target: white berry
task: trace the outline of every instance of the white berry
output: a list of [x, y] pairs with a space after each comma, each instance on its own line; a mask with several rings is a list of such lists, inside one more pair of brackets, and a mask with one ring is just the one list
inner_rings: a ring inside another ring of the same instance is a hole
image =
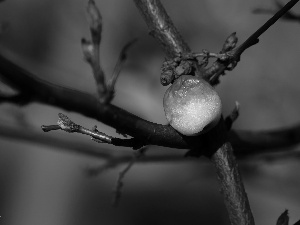
[[163, 102], [165, 114], [168, 121], [173, 128], [182, 134], [188, 136], [195, 136], [214, 127], [219, 121], [222, 111], [222, 106], [220, 97], [211, 85], [203, 79], [188, 75], [182, 75], [169, 87], [165, 93]]

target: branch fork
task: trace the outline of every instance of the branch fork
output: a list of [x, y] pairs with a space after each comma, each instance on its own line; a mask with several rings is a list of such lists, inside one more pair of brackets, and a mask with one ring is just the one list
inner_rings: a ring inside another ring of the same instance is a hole
[[90, 26], [91, 40], [88, 40], [82, 37], [81, 44], [84, 58], [89, 65], [91, 66], [96, 84], [98, 97], [100, 102], [104, 104], [110, 103], [114, 97], [114, 92], [115, 94], [114, 87], [116, 82], [119, 74], [125, 61], [127, 51], [131, 45], [135, 42], [135, 40], [130, 42], [125, 45], [121, 51], [119, 58], [116, 64], [115, 69], [112, 76], [108, 82], [106, 83], [105, 74], [100, 64], [100, 47], [102, 31], [102, 18], [101, 14], [94, 1], [95, 0], [89, 0], [87, 10], [89, 25]]

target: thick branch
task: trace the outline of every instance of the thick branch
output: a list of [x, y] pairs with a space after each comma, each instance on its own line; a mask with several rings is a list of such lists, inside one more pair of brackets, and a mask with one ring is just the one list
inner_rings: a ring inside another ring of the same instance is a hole
[[224, 196], [225, 200], [225, 204], [229, 215], [230, 220], [232, 225], [254, 225], [254, 220], [247, 197], [240, 173], [235, 158], [233, 154], [233, 150], [231, 144], [227, 142], [211, 157], [211, 160], [216, 169], [217, 174], [218, 178], [221, 188], [221, 192]]
[[[27, 103], [36, 101], [41, 103], [55, 106], [66, 110], [80, 113], [88, 117], [96, 119], [101, 122], [115, 128], [116, 130], [127, 134], [138, 139], [145, 140], [147, 144], [169, 147], [185, 149], [189, 147], [188, 140], [175, 131], [171, 126], [156, 124], [142, 119], [122, 109], [110, 104], [101, 104], [94, 96], [75, 90], [51, 84], [36, 78], [32, 74], [11, 62], [4, 57], [0, 55], [0, 73], [2, 78], [10, 85], [18, 89], [23, 95], [30, 96]], [[229, 139], [233, 146], [236, 150], [236, 154], [241, 155], [250, 155], [256, 153], [270, 152], [284, 148], [294, 146], [300, 143], [300, 125], [289, 128], [270, 131], [262, 131], [258, 132], [246, 131], [234, 131], [229, 132]], [[205, 146], [205, 135], [198, 138], [198, 144]]]
[[[131, 154], [126, 155], [122, 154], [119, 156], [113, 151], [109, 149], [105, 149], [106, 146], [103, 144], [102, 146], [98, 145], [89, 144], [75, 138], [71, 140], [65, 138], [60, 135], [53, 136], [31, 128], [27, 128], [21, 127], [14, 125], [10, 125], [0, 124], [0, 135], [2, 139], [9, 139], [33, 143], [51, 147], [51, 149], [57, 150], [61, 152], [73, 153], [78, 154], [85, 156], [107, 160], [116, 165], [127, 163], [131, 160], [132, 156]], [[160, 163], [175, 162], [194, 161], [194, 158], [186, 158], [182, 157], [182, 154], [158, 154], [156, 155], [147, 155], [147, 157], [142, 158], [137, 162], [150, 163]]]
[[158, 41], [163, 48], [165, 52], [168, 57], [173, 58], [180, 54], [188, 53], [191, 51], [189, 47], [185, 42], [173, 24], [173, 23], [166, 12], [164, 8], [159, 0], [134, 0], [136, 5], [143, 17], [149, 29], [150, 34]]

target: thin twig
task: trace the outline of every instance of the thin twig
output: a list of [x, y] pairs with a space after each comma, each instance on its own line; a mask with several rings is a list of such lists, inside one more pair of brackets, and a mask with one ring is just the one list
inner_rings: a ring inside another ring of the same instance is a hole
[[4, 95], [0, 95], [0, 104], [3, 103], [13, 103], [17, 105], [21, 105], [20, 106], [28, 104], [31, 100], [29, 95], [23, 94], [17, 94], [15, 95], [8, 95], [10, 96]]
[[252, 46], [258, 42], [258, 38], [266, 31], [276, 22], [290, 10], [299, 0], [291, 0], [285, 5], [273, 16], [264, 24], [256, 31], [243, 43], [236, 49], [235, 53], [236, 57], [238, 57], [248, 48]]
[[[90, 166], [84, 169], [84, 173], [89, 177], [94, 177], [98, 176], [109, 169], [113, 169], [123, 163], [119, 163], [118, 161], [118, 157], [112, 157], [108, 159], [101, 165], [99, 166]], [[130, 160], [129, 158], [128, 160]]]
[[127, 173], [135, 163], [138, 159], [142, 157], [147, 149], [147, 147], [143, 147], [136, 152], [134, 152], [132, 158], [127, 165], [122, 171], [120, 171], [118, 176], [115, 188], [113, 191], [114, 193], [113, 197], [112, 204], [113, 207], [117, 207], [119, 204], [122, 193], [122, 189], [124, 185], [123, 179]]
[[107, 89], [104, 72], [100, 64], [100, 46], [102, 31], [102, 18], [101, 14], [94, 1], [95, 0], [89, 0], [87, 8], [87, 12], [89, 23], [91, 35], [91, 41], [87, 40], [83, 38], [81, 41], [82, 49], [85, 59], [90, 65], [92, 69], [97, 88], [97, 92], [99, 96], [99, 100], [104, 103], [108, 102], [107, 101]]
[[91, 136], [92, 140], [96, 141], [100, 143], [106, 143], [111, 144], [117, 146], [132, 147], [133, 149], [137, 149], [142, 147], [144, 143], [133, 138], [127, 139], [123, 139], [115, 138], [98, 131], [96, 127], [96, 126], [91, 130], [77, 124], [72, 121], [65, 115], [59, 112], [59, 116], [58, 125], [44, 125], [41, 127], [44, 132], [48, 132], [54, 130], [58, 130], [60, 129], [70, 133], [79, 133]]
[[126, 60], [127, 56], [127, 52], [137, 40], [138, 39], [134, 39], [126, 44], [122, 49], [119, 55], [119, 57], [114, 69], [111, 79], [107, 84], [109, 99], [111, 99], [114, 97], [115, 89], [115, 85], [122, 68]]
[[[237, 63], [240, 59], [241, 55], [245, 50], [259, 42], [259, 37], [266, 31], [277, 21], [289, 11], [299, 0], [291, 0], [264, 24], [249, 37], [249, 38], [236, 48], [232, 50], [230, 54], [232, 56], [226, 61], [216, 60], [211, 67], [208, 68], [203, 75], [205, 79], [210, 80], [210, 83], [213, 85], [217, 84], [220, 76], [224, 74], [225, 70], [232, 69], [237, 65]], [[231, 65], [231, 67], [227, 66]]]

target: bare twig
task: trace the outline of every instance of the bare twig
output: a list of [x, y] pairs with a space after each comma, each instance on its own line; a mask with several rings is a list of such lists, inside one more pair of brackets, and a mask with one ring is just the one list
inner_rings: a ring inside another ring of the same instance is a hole
[[99, 96], [99, 100], [103, 103], [108, 102], [107, 97], [107, 89], [104, 72], [100, 64], [100, 46], [102, 31], [102, 18], [100, 12], [95, 4], [94, 0], [89, 0], [87, 8], [87, 12], [88, 16], [91, 35], [91, 41], [84, 39], [81, 40], [82, 48], [85, 59], [90, 65], [93, 71], [93, 74], [96, 82], [97, 90]]
[[136, 5], [143, 17], [149, 29], [151, 35], [158, 41], [168, 57], [173, 58], [180, 54], [189, 53], [190, 49], [183, 39], [180, 34], [175, 27], [166, 12], [163, 6], [159, 0], [134, 0]]
[[88, 19], [90, 27], [91, 36], [92, 38], [92, 42], [95, 47], [97, 47], [95, 50], [98, 54], [96, 54], [96, 55], [99, 60], [99, 48], [101, 40], [102, 32], [102, 18], [101, 14], [94, 1], [95, 0], [89, 0], [88, 2], [87, 11]]
[[[259, 41], [259, 37], [266, 31], [277, 21], [289, 11], [299, 0], [291, 0], [283, 7], [273, 16], [263, 25], [257, 30], [244, 42], [239, 46], [231, 51], [230, 53], [230, 57], [225, 61], [218, 60], [214, 62], [212, 66], [207, 69], [204, 74], [204, 78], [211, 81], [209, 82], [213, 85], [214, 85], [218, 83], [219, 78], [223, 73], [224, 75], [225, 70], [232, 69], [237, 65], [237, 63], [240, 59], [241, 54], [247, 49], [252, 46], [258, 43]], [[230, 65], [232, 66], [228, 68], [229, 64]]]
[[112, 201], [112, 205], [113, 207], [117, 207], [119, 204], [122, 193], [122, 189], [124, 185], [123, 180], [126, 174], [131, 168], [138, 159], [143, 156], [145, 152], [147, 149], [147, 147], [143, 147], [136, 152], [134, 152], [132, 158], [127, 165], [123, 170], [119, 172], [119, 176], [118, 176], [115, 188], [113, 192], [114, 192], [113, 200]]
[[122, 68], [124, 63], [125, 63], [127, 56], [127, 52], [132, 45], [138, 40], [136, 39], [134, 39], [126, 44], [122, 49], [119, 56], [118, 60], [116, 64], [111, 78], [107, 85], [108, 91], [108, 99], [110, 99], [109, 101], [114, 97], [115, 89], [115, 85]]
[[[87, 168], [84, 170], [85, 174], [89, 177], [95, 177], [101, 174], [109, 169], [112, 169], [120, 165], [121, 163], [118, 162], [118, 157], [111, 157], [111, 158], [106, 160], [102, 165], [98, 166], [91, 166]], [[114, 159], [116, 158], [117, 160]], [[130, 160], [129, 158], [128, 160]]]
[[133, 138], [127, 139], [122, 139], [116, 138], [109, 136], [104, 133], [98, 131], [95, 126], [92, 130], [83, 127], [77, 124], [72, 121], [65, 115], [59, 112], [59, 116], [58, 125], [43, 125], [42, 128], [44, 132], [47, 132], [60, 129], [70, 133], [74, 133], [74, 132], [83, 134], [88, 135], [92, 137], [92, 140], [96, 141], [100, 143], [106, 143], [111, 144], [117, 146], [132, 147], [133, 149], [137, 149], [142, 147], [143, 146], [143, 142], [139, 141], [138, 140]]
[[239, 57], [246, 49], [252, 46], [258, 42], [258, 38], [267, 30], [276, 22], [290, 10], [299, 0], [291, 0], [285, 5], [273, 16], [264, 24], [256, 31], [243, 43], [235, 50], [235, 57]]
[[0, 95], [0, 104], [3, 103], [7, 103], [5, 102], [12, 103], [13, 103], [21, 106], [27, 104], [31, 101], [30, 96], [29, 96], [25, 94], [18, 94], [14, 95]]

